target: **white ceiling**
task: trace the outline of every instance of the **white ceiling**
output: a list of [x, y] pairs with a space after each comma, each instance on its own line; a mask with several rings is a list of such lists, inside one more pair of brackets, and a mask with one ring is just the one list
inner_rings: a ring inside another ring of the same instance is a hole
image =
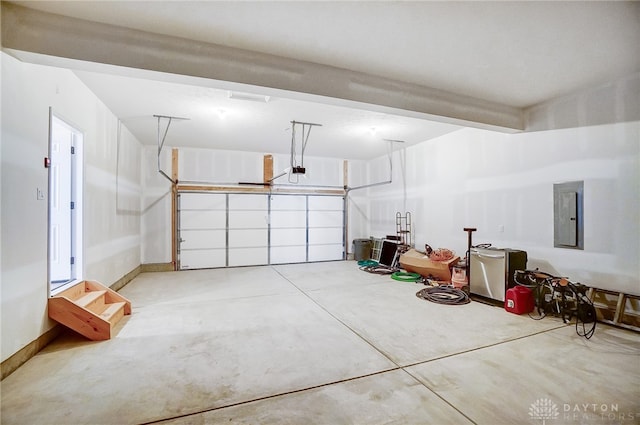
[[[16, 2], [24, 6], [67, 16], [254, 51], [356, 71], [494, 102], [523, 109], [560, 96], [640, 71], [640, 2], [394, 2], [389, 1], [331, 2], [220, 2], [159, 1], [145, 2], [48, 2]], [[182, 79], [179, 83], [164, 81], [150, 73], [150, 79], [128, 77], [82, 71], [78, 75], [112, 110], [143, 143], [156, 143], [156, 129], [152, 114], [184, 116], [192, 120], [173, 125], [167, 143], [171, 144], [271, 152], [288, 152], [290, 120], [318, 122], [324, 126], [313, 130], [308, 151], [310, 155], [362, 158], [383, 153], [382, 137], [417, 143], [460, 128], [452, 125], [383, 113], [290, 99], [276, 96], [268, 104], [228, 99], [226, 90], [216, 89], [216, 82]]]
[[[229, 93], [242, 96], [246, 93], [203, 86], [80, 71], [75, 71], [80, 79], [121, 119], [123, 123], [138, 139], [147, 143], [156, 143], [158, 139], [158, 122], [154, 115], [160, 115], [189, 118], [189, 121], [173, 120], [165, 141], [168, 146], [180, 146], [223, 149], [270, 153], [289, 153], [291, 144], [291, 121], [317, 123], [322, 125], [311, 130], [305, 155], [351, 159], [364, 159], [383, 155], [388, 147], [383, 139], [405, 140], [407, 146], [457, 130], [459, 126], [415, 118], [271, 96], [264, 102], [229, 97]], [[300, 143], [301, 126], [296, 128], [296, 143]], [[161, 134], [168, 122], [164, 118], [161, 122]]]

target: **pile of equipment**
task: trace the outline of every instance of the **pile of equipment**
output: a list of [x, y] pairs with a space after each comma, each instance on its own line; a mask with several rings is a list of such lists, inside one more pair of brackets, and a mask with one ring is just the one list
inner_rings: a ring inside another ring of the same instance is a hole
[[[375, 274], [388, 275], [395, 281], [426, 284], [428, 287], [419, 291], [416, 296], [422, 299], [440, 304], [455, 305], [465, 304], [470, 302], [468, 293], [460, 289], [467, 286], [465, 265], [460, 268], [460, 258], [451, 250], [444, 248], [433, 250], [427, 245], [424, 253], [407, 247], [393, 239], [382, 240], [380, 252], [377, 260], [372, 258], [366, 259], [359, 258], [358, 265], [362, 271]], [[353, 244], [366, 245], [364, 240], [355, 240]], [[452, 282], [457, 282], [458, 287], [452, 286]], [[376, 241], [372, 241], [370, 245], [374, 246]]]
[[582, 284], [573, 282], [564, 277], [559, 277], [536, 269], [534, 270], [519, 270], [515, 272], [514, 279], [518, 286], [508, 289], [512, 293], [505, 304], [505, 309], [522, 309], [517, 313], [528, 312], [530, 317], [536, 320], [540, 320], [548, 315], [553, 315], [561, 317], [565, 323], [570, 323], [575, 316], [576, 324], [576, 333], [588, 339], [592, 337], [595, 332], [597, 319], [595, 306], [586, 294], [589, 288]]
[[[468, 235], [468, 245], [465, 257], [462, 261], [452, 250], [445, 248], [432, 249], [429, 245], [425, 245], [425, 251], [419, 251], [411, 246], [411, 217], [409, 213], [403, 216], [397, 213], [396, 218], [397, 236], [388, 236], [384, 239], [366, 239], [354, 240], [356, 259], [361, 270], [371, 273], [389, 275], [394, 281], [420, 283], [428, 286], [416, 293], [416, 297], [435, 303], [450, 305], [462, 305], [470, 302], [470, 268], [472, 248], [472, 235], [476, 228], [463, 228]], [[526, 270], [526, 253], [523, 267], [509, 272], [509, 282], [502, 283], [504, 299], [504, 310], [516, 314], [527, 314], [534, 319], [539, 320], [550, 314], [560, 316], [566, 324], [575, 318], [577, 334], [588, 339], [594, 334], [597, 320], [595, 306], [587, 295], [587, 286], [537, 270]], [[491, 245], [484, 244], [473, 248], [487, 248]]]

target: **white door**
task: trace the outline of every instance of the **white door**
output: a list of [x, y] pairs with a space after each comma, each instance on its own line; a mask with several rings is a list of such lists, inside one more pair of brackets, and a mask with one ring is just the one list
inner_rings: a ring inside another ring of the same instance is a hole
[[[83, 169], [82, 158], [83, 134], [78, 130], [55, 116], [50, 109], [49, 161], [48, 222], [49, 241], [48, 248], [49, 290], [51, 295], [82, 279], [83, 270], [82, 193]], [[39, 200], [41, 195], [38, 190]]]
[[50, 185], [49, 200], [50, 216], [49, 220], [50, 242], [49, 252], [50, 280], [52, 284], [64, 283], [72, 280], [72, 238], [71, 181], [72, 170], [71, 151], [75, 134], [65, 125], [55, 118], [52, 121], [50, 159]]

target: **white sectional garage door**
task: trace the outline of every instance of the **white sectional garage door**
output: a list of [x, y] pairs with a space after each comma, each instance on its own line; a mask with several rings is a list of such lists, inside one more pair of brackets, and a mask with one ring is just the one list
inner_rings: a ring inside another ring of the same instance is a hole
[[178, 227], [179, 241], [178, 256], [180, 269], [191, 269], [274, 264], [298, 263], [344, 259], [344, 202], [341, 196], [199, 193], [179, 193], [178, 198], [179, 218]]

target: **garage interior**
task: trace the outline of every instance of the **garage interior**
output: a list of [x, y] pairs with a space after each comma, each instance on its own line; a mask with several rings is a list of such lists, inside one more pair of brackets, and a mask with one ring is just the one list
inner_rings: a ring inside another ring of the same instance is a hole
[[[1, 270], [2, 358], [1, 417], [4, 424], [182, 423], [637, 423], [640, 419], [640, 280], [640, 52], [640, 3], [636, 2], [1, 2], [2, 39]], [[473, 260], [498, 255], [523, 258], [527, 268], [585, 284], [596, 307], [598, 325], [590, 339], [578, 334], [574, 316], [566, 323], [561, 315], [514, 314], [507, 309], [514, 270], [503, 265], [497, 279]], [[455, 286], [454, 272], [463, 270], [469, 280], [456, 290], [472, 297], [459, 305], [444, 305], [415, 296], [437, 281], [430, 270], [417, 283], [367, 271], [405, 267], [410, 256], [423, 267], [431, 247], [468, 262], [446, 264], [446, 283]], [[86, 319], [90, 309], [60, 299], [78, 289], [122, 319]], [[79, 314], [85, 323], [106, 323], [104, 332], [92, 338], [56, 323]], [[392, 262], [373, 251], [359, 252], [358, 240], [401, 245]], [[475, 281], [482, 274], [489, 294]]]

